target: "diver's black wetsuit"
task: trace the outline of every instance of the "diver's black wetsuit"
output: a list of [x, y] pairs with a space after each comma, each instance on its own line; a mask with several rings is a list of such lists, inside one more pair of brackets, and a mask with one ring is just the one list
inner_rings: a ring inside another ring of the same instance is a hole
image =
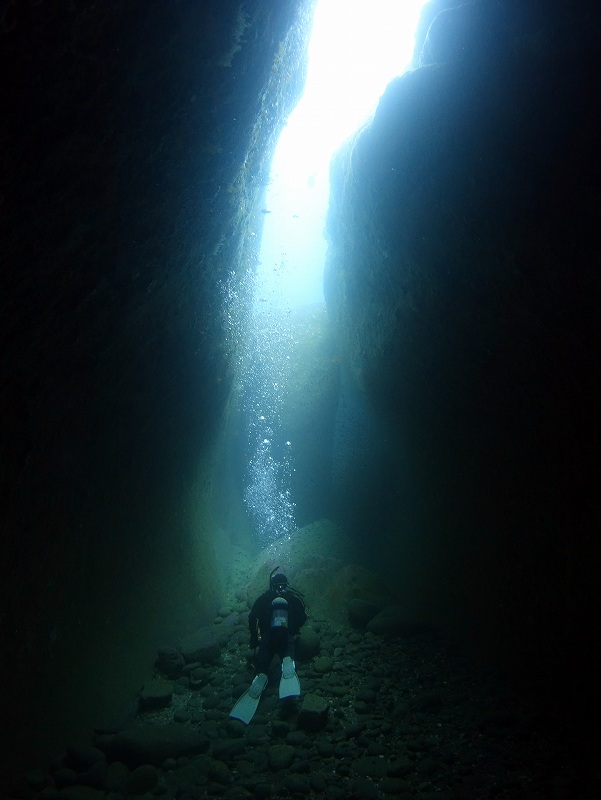
[[[267, 674], [273, 656], [276, 652], [282, 659], [287, 656], [294, 658], [294, 636], [299, 632], [307, 617], [303, 601], [290, 590], [280, 592], [270, 589], [260, 596], [253, 605], [249, 615], [250, 643], [251, 649], [259, 645], [255, 663], [257, 672]], [[271, 627], [272, 617], [272, 601], [279, 596], [284, 597], [288, 604], [288, 627]]]

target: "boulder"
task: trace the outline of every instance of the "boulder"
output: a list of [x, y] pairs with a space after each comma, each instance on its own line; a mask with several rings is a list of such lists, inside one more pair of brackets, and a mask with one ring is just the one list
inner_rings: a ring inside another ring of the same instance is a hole
[[101, 712], [101, 716], [96, 722], [94, 729], [96, 734], [113, 734], [123, 729], [132, 724], [139, 710], [139, 700], [138, 696], [133, 696], [130, 700], [124, 703], [119, 707], [114, 707], [108, 706]]
[[277, 744], [269, 747], [268, 754], [270, 769], [276, 772], [287, 768], [291, 765], [295, 754], [295, 750], [292, 746], [284, 744]]
[[78, 776], [76, 771], [67, 767], [63, 767], [54, 772], [54, 782], [57, 789], [61, 789], [78, 784]]
[[105, 790], [113, 792], [121, 792], [124, 788], [130, 771], [126, 765], [119, 761], [115, 761], [108, 766], [108, 768], [105, 783]]
[[374, 602], [359, 598], [352, 598], [348, 605], [348, 618], [351, 626], [361, 629], [365, 628], [371, 619], [376, 616], [381, 609], [381, 606]]
[[229, 761], [242, 754], [246, 748], [246, 741], [242, 738], [239, 737], [234, 739], [218, 739], [213, 741], [212, 746], [212, 754], [213, 758], [219, 761]]
[[295, 654], [299, 661], [308, 661], [318, 653], [320, 648], [320, 640], [318, 634], [312, 627], [305, 625], [301, 630], [299, 637], [297, 639], [295, 647]]
[[160, 774], [156, 767], [150, 764], [146, 764], [138, 767], [129, 774], [126, 780], [126, 788], [127, 794], [134, 796], [141, 795], [154, 790], [158, 784], [159, 780]]
[[37, 795], [37, 800], [60, 800], [60, 794], [59, 790], [52, 785], [48, 785], [41, 790]]
[[106, 761], [106, 757], [104, 752], [96, 747], [85, 744], [73, 743], [66, 746], [67, 756], [66, 766], [71, 768], [77, 772], [84, 772], [88, 770], [95, 764], [100, 761]]
[[235, 616], [237, 624], [238, 615], [231, 615], [231, 616], [226, 619], [214, 624], [212, 627], [212, 635], [218, 643], [220, 647], [226, 647], [229, 642], [235, 637], [238, 632], [238, 625], [231, 622], [231, 619]]
[[230, 769], [226, 763], [217, 759], [213, 759], [208, 775], [209, 779], [214, 782], [223, 786], [233, 783], [234, 779]]
[[169, 682], [159, 681], [153, 681], [144, 685], [139, 694], [139, 708], [140, 712], [168, 707], [171, 703], [173, 694], [173, 684]]
[[379, 757], [366, 755], [356, 760], [353, 764], [353, 769], [360, 775], [368, 777], [377, 780], [383, 778], [387, 773], [388, 764], [386, 760]]
[[156, 663], [156, 667], [165, 675], [170, 678], [177, 678], [181, 673], [185, 663], [184, 658], [177, 648], [173, 647], [167, 647], [163, 648], [159, 648]]
[[82, 784], [93, 788], [104, 789], [108, 770], [108, 766], [105, 760], [95, 762], [85, 773], [80, 773], [78, 777], [78, 782]]
[[37, 792], [41, 792], [45, 788], [53, 783], [52, 782], [49, 776], [45, 771], [38, 768], [32, 768], [27, 770], [25, 775], [27, 783], [31, 789]]
[[324, 698], [314, 694], [308, 693], [303, 699], [297, 722], [298, 728], [309, 731], [317, 731], [322, 729], [326, 724], [329, 707], [328, 703]]
[[168, 758], [176, 758], [206, 752], [209, 747], [209, 739], [203, 734], [185, 725], [176, 723], [160, 725], [146, 723], [131, 726], [115, 734], [99, 736], [96, 744], [109, 756], [110, 760], [119, 760], [129, 766], [134, 767], [145, 764], [161, 765]]
[[219, 657], [221, 650], [218, 642], [209, 628], [205, 627], [199, 629], [186, 637], [179, 643], [178, 649], [186, 663], [196, 662], [205, 663], [210, 663], [214, 661]]
[[[312, 613], [329, 577], [353, 555], [353, 544], [339, 526], [329, 520], [323, 519], [300, 528], [291, 538], [283, 537], [273, 544], [268, 545], [257, 557], [252, 566], [252, 575], [247, 584], [246, 598], [249, 609], [258, 596], [269, 588], [269, 577], [271, 570], [276, 567], [287, 576], [292, 586], [303, 592], [308, 609]], [[308, 573], [318, 572], [313, 580]]]
[[75, 785], [69, 787], [63, 788], [59, 793], [60, 800], [106, 800], [106, 792], [91, 787], [80, 785]]
[[360, 566], [352, 564], [341, 568], [334, 578], [324, 598], [328, 605], [333, 609], [339, 609], [338, 614], [343, 616], [343, 621], [347, 621], [349, 616], [349, 606], [352, 601], [357, 599], [369, 602], [381, 608], [394, 603], [394, 594], [391, 588], [386, 585], [381, 576]]
[[387, 606], [368, 622], [366, 627], [368, 631], [384, 636], [412, 636], [429, 630], [429, 627], [408, 617], [404, 607], [394, 605], [392, 606]]
[[332, 671], [333, 665], [333, 661], [330, 657], [322, 656], [317, 658], [313, 664], [315, 671], [321, 674], [326, 674]]

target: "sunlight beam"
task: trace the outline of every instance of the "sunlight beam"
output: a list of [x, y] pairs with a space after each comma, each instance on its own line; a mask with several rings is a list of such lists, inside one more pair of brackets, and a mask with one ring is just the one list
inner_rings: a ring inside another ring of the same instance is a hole
[[281, 309], [323, 302], [323, 270], [327, 245], [323, 234], [329, 197], [329, 164], [336, 149], [372, 115], [388, 83], [407, 68], [413, 53], [415, 32], [420, 12], [425, 0], [318, 0], [309, 47], [307, 79], [304, 94], [291, 115], [279, 139], [271, 166], [270, 181], [265, 200], [265, 221], [262, 234], [258, 275], [258, 300]]

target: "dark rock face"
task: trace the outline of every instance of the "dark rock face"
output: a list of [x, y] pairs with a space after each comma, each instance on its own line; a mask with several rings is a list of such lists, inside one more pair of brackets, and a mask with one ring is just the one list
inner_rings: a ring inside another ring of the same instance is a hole
[[[221, 299], [226, 279], [236, 290], [236, 271], [243, 273], [249, 264], [245, 243], [259, 226], [253, 210], [263, 190], [274, 141], [301, 88], [306, 30], [303, 20], [311, 4], [288, 0], [243, 5], [234, 1], [136, 0], [100, 3], [0, 2], [1, 127], [0, 210], [1, 271], [0, 480], [3, 548], [0, 581], [3, 646], [12, 656], [1, 661], [21, 702], [2, 709], [3, 729], [11, 735], [1, 757], [13, 765], [12, 747], [34, 758], [36, 736], [53, 741], [86, 731], [107, 698], [127, 704], [158, 641], [169, 641], [197, 627], [219, 602], [218, 572], [210, 530], [202, 520], [208, 509], [198, 465], [208, 452], [230, 388], [230, 366]], [[190, 555], [194, 539], [203, 557]]]
[[396, 579], [404, 606], [449, 621], [463, 620], [466, 629], [555, 695], [557, 682], [574, 688], [574, 674], [590, 665], [594, 572], [598, 567], [598, 511], [595, 507], [601, 378], [597, 353], [600, 342], [598, 217], [601, 171], [597, 98], [600, 82], [599, 23], [583, 8], [559, 34], [563, 16], [523, 17], [492, 52], [469, 42], [488, 33], [476, 24], [486, 6], [464, 8], [456, 29], [430, 53], [429, 64], [391, 83], [372, 122], [340, 151], [334, 165], [329, 227], [332, 244], [326, 278], [327, 298], [346, 368], [376, 414], [389, 419], [389, 436], [396, 444], [394, 456], [385, 462], [392, 488], [386, 507], [370, 508], [373, 528], [382, 533], [374, 547]]

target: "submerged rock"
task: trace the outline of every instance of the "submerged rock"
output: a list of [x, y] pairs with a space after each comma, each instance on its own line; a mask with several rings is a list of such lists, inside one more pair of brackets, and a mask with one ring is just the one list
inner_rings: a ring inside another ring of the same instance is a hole
[[387, 606], [368, 622], [367, 626], [367, 630], [383, 636], [411, 636], [416, 634], [425, 632], [428, 627], [409, 618], [404, 608], [400, 606]]
[[371, 619], [376, 616], [381, 609], [381, 606], [374, 602], [358, 598], [353, 598], [348, 605], [348, 618], [351, 625], [356, 628], [365, 628]]
[[167, 725], [144, 724], [132, 726], [115, 734], [97, 737], [97, 745], [113, 760], [119, 760], [131, 767], [146, 764], [161, 764], [168, 758], [177, 758], [206, 752], [209, 747], [209, 740], [207, 736], [178, 722]]
[[320, 648], [320, 639], [318, 634], [312, 627], [305, 625], [302, 629], [296, 643], [296, 655], [299, 661], [308, 661], [318, 653]]
[[37, 792], [44, 790], [47, 786], [51, 785], [51, 781], [48, 775], [44, 770], [37, 768], [33, 768], [26, 771], [26, 780], [31, 789]]
[[60, 792], [60, 800], [105, 800], [106, 796], [106, 792], [97, 789], [82, 785], [75, 785], [62, 789]]
[[317, 731], [321, 729], [325, 726], [327, 719], [329, 707], [329, 703], [323, 698], [314, 694], [308, 693], [303, 699], [297, 722], [299, 728], [310, 731]]
[[173, 678], [179, 677], [185, 664], [184, 658], [177, 648], [173, 647], [167, 647], [158, 649], [156, 665], [159, 670], [168, 677]]
[[127, 780], [130, 771], [126, 765], [119, 761], [115, 761], [108, 766], [108, 768], [104, 788], [109, 791], [113, 791], [117, 792], [122, 790]]
[[333, 660], [329, 657], [323, 656], [316, 659], [313, 665], [316, 672], [322, 674], [326, 674], [332, 671], [333, 665]]
[[[226, 660], [214, 668], [210, 686], [187, 694], [187, 716], [199, 714], [193, 725], [147, 723], [130, 725], [123, 733], [98, 739], [101, 749], [84, 746], [73, 753], [78, 763], [90, 766], [78, 773], [67, 767], [68, 756], [55, 759], [49, 773], [34, 770], [29, 776], [40, 790], [38, 800], [108, 800], [108, 793], [125, 797], [175, 796], [222, 795], [232, 800], [253, 796], [267, 800], [275, 793], [305, 796], [312, 792], [331, 800], [352, 797], [365, 799], [422, 795], [427, 781], [432, 797], [448, 797], [449, 774], [444, 755], [451, 752], [460, 772], [459, 794], [469, 798], [505, 777], [508, 760], [524, 773], [524, 783], [514, 787], [523, 795], [531, 788], [530, 769], [546, 775], [551, 768], [546, 754], [556, 746], [544, 730], [532, 728], [532, 717], [517, 699], [507, 705], [507, 687], [496, 673], [481, 676], [456, 644], [432, 632], [406, 639], [394, 635], [382, 638], [319, 622], [326, 660], [334, 649], [344, 650], [341, 668], [330, 675], [318, 673], [314, 664], [298, 667], [304, 694], [287, 722], [277, 716], [277, 680], [266, 687], [260, 711], [248, 726], [226, 716], [233, 700], [227, 687], [247, 676], [244, 672], [232, 673], [232, 663]], [[536, 796], [577, 796], [581, 775], [574, 772], [574, 786], [566, 778], [564, 762], [544, 780]], [[204, 709], [206, 699], [222, 692], [224, 702], [212, 712]], [[161, 720], [177, 712], [175, 708], [160, 713]], [[47, 773], [55, 785], [44, 785]], [[373, 640], [377, 648], [360, 646]]]
[[95, 762], [85, 773], [81, 773], [78, 778], [80, 783], [81, 783], [94, 788], [104, 789], [107, 777], [108, 770], [108, 766], [105, 760]]
[[139, 709], [141, 712], [151, 710], [168, 707], [171, 703], [173, 694], [173, 684], [161, 681], [153, 681], [144, 685], [139, 695]]
[[133, 722], [139, 710], [139, 697], [133, 697], [120, 708], [114, 708], [110, 707], [106, 708], [101, 718], [97, 720], [94, 729], [96, 734], [113, 734], [125, 728]]
[[138, 767], [131, 772], [127, 778], [126, 783], [126, 787], [128, 795], [140, 795], [154, 790], [158, 784], [160, 775], [156, 767], [147, 763]]
[[295, 750], [292, 746], [284, 744], [277, 744], [271, 746], [268, 751], [269, 765], [272, 771], [277, 771], [288, 768], [291, 764], [294, 758]]
[[75, 785], [78, 783], [78, 776], [75, 770], [67, 767], [63, 767], [54, 772], [54, 782], [56, 787], [60, 789]]
[[105, 754], [102, 750], [92, 746], [73, 743], [67, 746], [67, 762], [66, 766], [70, 767], [77, 772], [83, 772], [89, 769], [98, 762], [107, 760]]
[[178, 649], [186, 663], [196, 662], [205, 663], [209, 663], [215, 661], [219, 656], [221, 651], [219, 643], [215, 638], [212, 632], [209, 628], [204, 627], [184, 638], [179, 644]]
[[324, 595], [323, 600], [326, 607], [332, 610], [327, 616], [336, 618], [342, 623], [346, 623], [352, 618], [352, 614], [362, 610], [363, 618], [367, 615], [367, 606], [357, 604], [371, 604], [376, 607], [376, 611], [395, 602], [395, 596], [391, 589], [383, 582], [382, 577], [360, 566], [351, 563], [338, 571]]

